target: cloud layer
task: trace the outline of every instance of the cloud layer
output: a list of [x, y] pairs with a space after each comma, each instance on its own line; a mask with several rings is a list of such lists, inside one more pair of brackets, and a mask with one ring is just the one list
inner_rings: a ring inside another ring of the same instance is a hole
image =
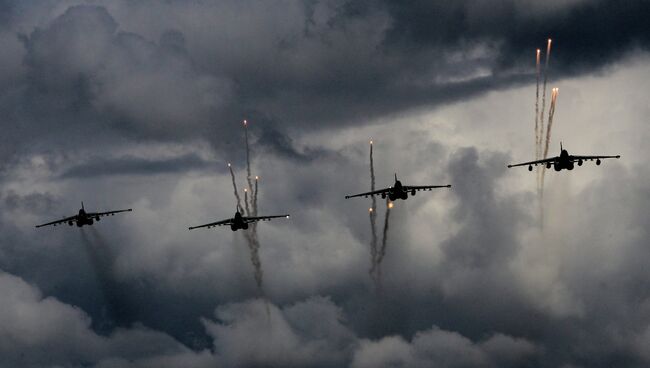
[[[0, 294], [0, 366], [193, 367], [396, 367], [644, 367], [650, 362], [650, 278], [644, 260], [649, 258], [647, 227], [650, 173], [646, 168], [649, 65], [647, 1], [514, 1], [399, 4], [379, 1], [290, 1], [154, 2], [62, 0], [44, 3], [0, 1], [0, 108]], [[547, 173], [543, 229], [533, 179], [526, 170], [506, 169], [508, 163], [533, 158], [534, 51], [549, 37], [555, 39], [549, 82], [561, 89], [551, 151], [562, 141], [574, 153], [622, 154], [621, 160], [584, 166], [569, 173]], [[258, 227], [265, 290], [256, 289], [244, 236], [226, 229], [186, 231], [188, 226], [232, 216], [235, 206], [227, 163], [232, 163], [240, 189], [246, 181], [241, 119], [248, 118], [254, 175], [260, 175], [260, 215], [291, 212], [292, 220], [263, 223]], [[381, 290], [375, 290], [369, 276], [368, 200], [342, 197], [369, 188], [367, 140], [373, 139], [377, 186], [391, 185], [394, 171], [407, 185], [452, 184], [450, 189], [422, 193], [393, 207]], [[82, 200], [90, 211], [133, 207], [135, 212], [108, 218], [93, 228], [33, 229], [33, 225], [73, 214]]]

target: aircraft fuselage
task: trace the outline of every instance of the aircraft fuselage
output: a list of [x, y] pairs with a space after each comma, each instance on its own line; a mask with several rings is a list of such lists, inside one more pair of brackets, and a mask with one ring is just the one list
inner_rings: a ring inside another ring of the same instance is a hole
[[[394, 201], [398, 199], [406, 200], [408, 197], [408, 193], [404, 188], [402, 184], [399, 180], [396, 180], [393, 186], [389, 188], [388, 193], [382, 193], [382, 198], [386, 198], [387, 195], [389, 199], [389, 200]], [[411, 195], [415, 194], [415, 190], [411, 191]]]
[[231, 229], [232, 231], [236, 231], [240, 229], [246, 230], [250, 226], [244, 221], [243, 217], [239, 211], [238, 210], [233, 218], [233, 222], [231, 225]]
[[[547, 163], [545, 168], [550, 169], [552, 165], [555, 171], [568, 170], [573, 170], [576, 162], [574, 157], [569, 154], [567, 150], [562, 149], [559, 157], [557, 161], [553, 163]], [[578, 160], [577, 163], [578, 166], [582, 166], [584, 160]], [[600, 159], [596, 159], [596, 165], [600, 165], [601, 163]]]
[[94, 222], [95, 221], [100, 221], [100, 217], [98, 215], [94, 218], [93, 218], [89, 216], [88, 215], [82, 207], [77, 215], [74, 220], [72, 220], [68, 221], [68, 225], [72, 227], [75, 223], [77, 227], [81, 227], [85, 225], [93, 226]]

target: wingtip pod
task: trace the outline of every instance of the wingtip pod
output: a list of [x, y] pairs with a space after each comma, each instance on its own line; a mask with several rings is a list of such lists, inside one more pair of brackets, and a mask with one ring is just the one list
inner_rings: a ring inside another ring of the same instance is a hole
[[449, 188], [453, 187], [449, 184], [445, 187]]
[[508, 164], [510, 165], [507, 165], [508, 168], [512, 168], [512, 165]]
[[618, 159], [622, 156], [619, 155], [617, 155], [616, 158]]
[[347, 195], [346, 194], [345, 199], [349, 199], [351, 197]]
[[289, 219], [290, 217], [290, 215], [286, 215], [286, 218]]

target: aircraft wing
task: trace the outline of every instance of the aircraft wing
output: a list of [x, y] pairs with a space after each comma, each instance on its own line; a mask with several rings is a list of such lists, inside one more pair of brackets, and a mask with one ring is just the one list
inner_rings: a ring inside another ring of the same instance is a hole
[[508, 168], [522, 166], [530, 166], [528, 165], [536, 166], [542, 164], [544, 164], [550, 162], [555, 162], [559, 157], [555, 156], [557, 157], [553, 157], [541, 160], [527, 162], [516, 164], [514, 164], [508, 165]]
[[585, 160], [596, 160], [603, 159], [616, 158], [616, 159], [620, 158], [620, 155], [617, 155], [613, 156], [571, 156], [572, 161]]
[[431, 186], [403, 186], [404, 190], [406, 191], [410, 191], [414, 190], [419, 191], [424, 191], [439, 188], [449, 188], [452, 186], [450, 185], [435, 185]]
[[243, 219], [246, 223], [250, 223], [260, 221], [269, 221], [274, 218], [287, 218], [291, 217], [287, 214], [285, 215], [276, 215], [270, 216], [250, 217], [243, 217]]
[[55, 226], [59, 224], [66, 223], [68, 222], [76, 219], [76, 216], [72, 216], [70, 217], [64, 218], [60, 220], [55, 221], [39, 225], [34, 226], [37, 228], [38, 228], [46, 226], [53, 225]]
[[377, 190], [369, 192], [352, 195], [346, 195], [345, 198], [347, 199], [355, 197], [359, 197], [363, 196], [366, 197], [370, 195], [378, 195], [383, 193], [387, 193], [390, 189], [391, 188], [385, 188], [383, 189]]
[[192, 227], [189, 227], [189, 230], [200, 228], [204, 228], [205, 227], [209, 228], [217, 226], [221, 226], [230, 225], [232, 224], [234, 219], [232, 218], [230, 219], [228, 219], [211, 223], [206, 224]]
[[113, 215], [117, 213], [126, 212], [130, 212], [133, 210], [131, 209], [125, 209], [123, 210], [119, 210], [103, 212], [93, 213], [87, 213], [87, 216], [90, 217], [97, 217], [97, 216], [101, 217], [106, 216]]

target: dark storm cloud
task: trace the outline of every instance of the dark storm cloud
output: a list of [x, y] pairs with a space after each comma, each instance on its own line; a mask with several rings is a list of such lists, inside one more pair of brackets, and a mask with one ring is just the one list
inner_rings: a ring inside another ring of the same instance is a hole
[[23, 212], [33, 213], [37, 214], [38, 213], [49, 212], [53, 209], [54, 205], [58, 203], [58, 198], [49, 193], [32, 193], [25, 195], [20, 195], [10, 189], [2, 198], [6, 209], [10, 211], [14, 211], [17, 210]]
[[542, 11], [544, 6], [527, 1], [500, 0], [491, 2], [461, 1], [450, 3], [443, 2], [417, 1], [405, 5], [393, 2], [386, 3], [394, 22], [387, 36], [388, 46], [416, 53], [423, 48], [455, 49], [458, 45], [487, 43], [495, 45], [499, 50], [496, 69], [500, 70], [517, 64], [527, 66], [531, 72], [535, 48], [544, 49], [546, 38], [551, 37], [557, 48], [553, 53], [553, 63], [554, 75], [581, 74], [602, 67], [621, 57], [625, 52], [637, 47], [647, 49], [650, 45], [650, 27], [645, 17], [650, 11], [650, 4], [643, 0], [634, 0], [623, 3], [613, 0], [580, 1], [553, 9], [553, 2], [549, 2], [549, 9]]
[[181, 173], [196, 170], [212, 170], [223, 169], [225, 162], [218, 163], [205, 160], [195, 154], [189, 154], [178, 157], [158, 160], [133, 157], [122, 157], [113, 159], [95, 158], [90, 158], [89, 162], [74, 166], [66, 170], [59, 176], [66, 179], [73, 178], [85, 178], [115, 175], [153, 175], [160, 174]]
[[[24, 33], [26, 79], [22, 80], [26, 92], [2, 106], [3, 114], [22, 124], [6, 133], [17, 141], [30, 140], [28, 131], [59, 130], [50, 140], [62, 134], [79, 145], [97, 144], [105, 131], [141, 139], [170, 140], [200, 137], [211, 141], [217, 151], [241, 149], [230, 144], [243, 118], [264, 121], [270, 138], [265, 142], [280, 154], [300, 157], [288, 143], [295, 133], [361, 123], [415, 108], [428, 108], [467, 99], [485, 92], [533, 81], [534, 48], [543, 46], [547, 36], [554, 36], [553, 78], [590, 72], [616, 60], [632, 48], [648, 48], [647, 2], [581, 1], [555, 6], [505, 0], [496, 2], [425, 2], [399, 3], [331, 1], [287, 4], [283, 13], [259, 3], [227, 2], [216, 4], [170, 2], [165, 4], [118, 2], [96, 7], [84, 6], [71, 7], [49, 24]], [[151, 32], [134, 17], [162, 13], [169, 24], [153, 18]], [[99, 132], [92, 142], [79, 142], [79, 136], [90, 136]], [[250, 22], [233, 22], [242, 16]], [[128, 31], [134, 27], [147, 35]]]
[[[597, 179], [578, 195], [580, 205], [555, 208], [576, 223], [570, 230], [549, 225], [551, 239], [529, 239], [535, 228], [530, 194], [513, 191], [506, 181], [505, 153], [431, 142], [430, 126], [416, 132], [393, 125], [377, 153], [378, 182], [389, 184], [393, 168], [399, 167], [401, 177], [451, 182], [452, 190], [398, 205], [391, 216], [391, 244], [384, 264], [385, 287], [381, 295], [372, 294], [367, 274], [366, 203], [342, 201], [342, 193], [367, 187], [367, 144], [366, 131], [347, 130], [343, 138], [337, 129], [390, 118], [409, 109], [434, 107], [469, 99], [483, 93], [532, 82], [532, 55], [549, 34], [556, 39], [555, 76], [595, 72], [635, 48], [647, 48], [647, 27], [638, 14], [647, 14], [647, 3], [632, 1], [616, 7], [612, 1], [576, 1], [566, 4], [530, 2], [432, 2], [396, 3], [331, 1], [295, 2], [97, 2], [100, 6], [45, 7], [34, 2], [9, 15], [21, 28], [21, 64], [0, 69], [2, 125], [0, 159], [16, 155], [3, 182], [0, 222], [0, 268], [16, 276], [0, 273], [0, 366], [95, 365], [100, 367], [231, 366], [384, 366], [645, 366], [650, 358], [650, 315], [647, 235], [648, 172], [621, 168], [608, 179]], [[195, 141], [208, 140], [219, 156], [243, 168], [243, 118], [250, 118], [254, 174], [261, 173], [263, 211], [291, 210], [292, 221], [265, 224], [260, 230], [269, 301], [247, 299], [256, 294], [239, 234], [186, 231], [186, 221], [232, 209], [232, 195], [221, 175], [196, 180], [187, 170], [224, 172]], [[61, 198], [76, 203], [76, 196], [137, 207], [133, 214], [101, 222], [100, 236], [81, 238], [78, 228], [32, 229], [36, 219], [66, 212]], [[184, 145], [181, 156], [174, 156], [151, 140]], [[522, 265], [522, 253], [531, 248], [550, 258], [536, 257]], [[606, 26], [619, 26], [618, 32], [596, 46]], [[300, 138], [315, 130], [324, 140], [309, 144]], [[144, 141], [138, 157], [121, 152]], [[484, 120], [467, 119], [477, 131]]]

